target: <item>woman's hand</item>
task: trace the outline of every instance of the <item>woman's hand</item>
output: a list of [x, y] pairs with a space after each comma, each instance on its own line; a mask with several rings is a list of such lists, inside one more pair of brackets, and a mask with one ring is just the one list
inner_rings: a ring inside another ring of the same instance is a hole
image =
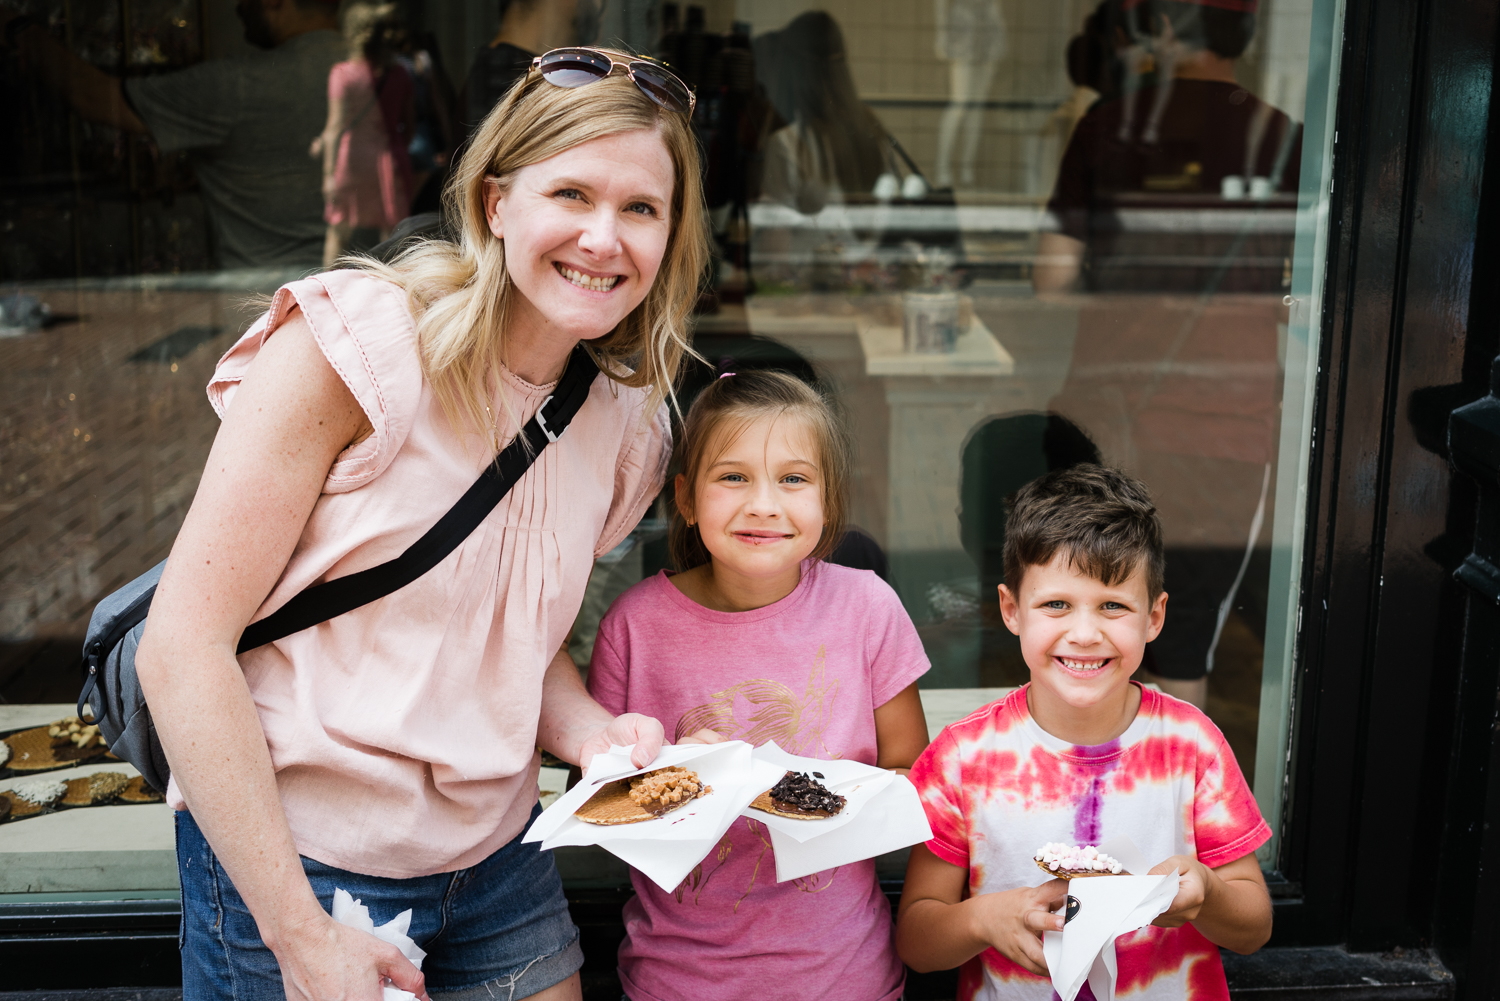
[[273, 949], [281, 970], [287, 1001], [380, 1001], [385, 980], [425, 1001], [429, 1001], [422, 973], [395, 947], [361, 930], [337, 923], [325, 912], [286, 937], [284, 946]]
[[657, 719], [635, 713], [627, 713], [614, 718], [583, 741], [579, 751], [579, 766], [586, 771], [593, 755], [608, 752], [611, 746], [635, 746], [630, 759], [635, 767], [645, 767], [656, 757], [665, 741], [663, 725]]
[[555, 655], [543, 679], [541, 712], [537, 730], [538, 745], [564, 761], [586, 768], [594, 755], [608, 751], [611, 745], [636, 745], [631, 760], [636, 767], [644, 767], [654, 760], [664, 743], [664, 729], [657, 719], [629, 712], [615, 717], [589, 695], [564, 643]]

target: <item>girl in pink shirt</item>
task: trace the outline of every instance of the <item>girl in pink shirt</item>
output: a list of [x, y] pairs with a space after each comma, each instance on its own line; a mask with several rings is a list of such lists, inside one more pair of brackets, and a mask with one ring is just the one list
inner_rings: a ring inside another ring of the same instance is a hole
[[[783, 373], [758, 372], [723, 375], [696, 400], [685, 421], [671, 545], [680, 573], [650, 577], [621, 596], [600, 624], [589, 675], [589, 691], [610, 712], [638, 712], [658, 717], [676, 741], [740, 739], [758, 745], [772, 740], [791, 753], [825, 759], [849, 758], [905, 772], [928, 742], [916, 681], [930, 667], [916, 633], [893, 590], [873, 573], [822, 563], [842, 534], [850, 463], [847, 435], [826, 402], [807, 385]], [[894, 950], [889, 904], [878, 887], [873, 859], [778, 884], [768, 831], [754, 819], [739, 818], [714, 851], [670, 894], [633, 872], [636, 895], [625, 907], [626, 936], [619, 953], [621, 981], [632, 1001], [768, 998], [888, 1001], [901, 995], [905, 972]]]

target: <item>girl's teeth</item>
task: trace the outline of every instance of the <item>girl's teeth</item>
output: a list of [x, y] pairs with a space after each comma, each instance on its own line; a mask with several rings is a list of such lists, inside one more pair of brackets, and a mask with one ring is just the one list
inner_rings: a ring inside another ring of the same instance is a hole
[[588, 276], [564, 266], [559, 266], [560, 273], [573, 284], [579, 287], [595, 291], [610, 291], [617, 283], [620, 276], [598, 277]]

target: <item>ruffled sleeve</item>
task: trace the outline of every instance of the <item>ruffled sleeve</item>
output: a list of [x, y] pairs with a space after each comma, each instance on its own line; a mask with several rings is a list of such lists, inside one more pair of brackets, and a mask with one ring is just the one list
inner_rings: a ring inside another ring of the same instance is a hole
[[631, 411], [632, 422], [625, 438], [616, 468], [613, 501], [594, 552], [595, 559], [616, 547], [637, 524], [662, 487], [671, 450], [670, 423], [667, 408], [663, 402], [646, 426], [642, 427], [639, 408]]
[[222, 419], [262, 345], [284, 322], [293, 309], [300, 308], [320, 349], [361, 407], [374, 430], [372, 435], [341, 452], [332, 466], [324, 486], [324, 493], [343, 493], [368, 483], [387, 468], [409, 434], [421, 401], [423, 381], [414, 325], [403, 291], [360, 270], [331, 271], [280, 287], [269, 308], [221, 358], [207, 389], [210, 403]]

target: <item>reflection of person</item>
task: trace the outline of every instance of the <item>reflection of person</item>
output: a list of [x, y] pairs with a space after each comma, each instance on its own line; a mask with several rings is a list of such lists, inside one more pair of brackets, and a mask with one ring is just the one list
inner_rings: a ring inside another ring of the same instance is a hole
[[578, 0], [500, 0], [500, 27], [494, 39], [476, 53], [459, 100], [461, 132], [465, 136], [470, 135], [516, 82], [525, 77], [535, 56], [550, 49], [578, 44], [575, 21], [578, 11]]
[[1007, 52], [1006, 25], [997, 0], [935, 0], [935, 47], [937, 57], [949, 63], [950, 83], [949, 103], [939, 123], [936, 183], [939, 188], [951, 188], [954, 182], [953, 153], [961, 132], [963, 137], [957, 178], [967, 187], [975, 184], [974, 166], [982, 129], [984, 106], [996, 68]]
[[[315, 265], [321, 260], [324, 240], [319, 167], [306, 156], [307, 141], [324, 127], [328, 69], [342, 57], [334, 0], [239, 0], [235, 8], [245, 25], [246, 41], [266, 51], [245, 57], [211, 60], [178, 72], [119, 80], [83, 61], [37, 26], [13, 32], [24, 61], [50, 86], [66, 95], [81, 118], [128, 132], [149, 133], [161, 151], [188, 150], [212, 224], [214, 247], [221, 266]], [[6, 29], [10, 18], [0, 11]]]
[[1054, 996], [1043, 952], [1042, 932], [1063, 930], [1066, 883], [1056, 879], [1039, 885], [1033, 853], [1047, 842], [1086, 846], [1127, 834], [1148, 859], [1164, 859], [1150, 874], [1183, 872], [1179, 891], [1166, 913], [1115, 943], [1120, 984], [1147, 1001], [1228, 996], [1219, 947], [1250, 954], [1268, 941], [1272, 923], [1271, 902], [1254, 852], [1271, 834], [1222, 734], [1198, 709], [1132, 682], [1148, 642], [1164, 627], [1162, 530], [1144, 484], [1102, 466], [1078, 466], [1037, 479], [1017, 494], [1007, 526], [1006, 583], [999, 588], [1004, 621], [1019, 637], [1032, 682], [941, 732], [911, 770], [935, 838], [912, 849], [899, 914], [896, 944], [905, 963], [921, 972], [963, 965], [958, 996], [1049, 999]]
[[[647, 713], [674, 729], [675, 737], [776, 743], [790, 753], [822, 759], [843, 758], [904, 771], [928, 742], [916, 681], [930, 666], [896, 592], [873, 574], [825, 563], [841, 534], [851, 466], [847, 433], [819, 394], [790, 374], [762, 371], [724, 375], [700, 394], [685, 420], [671, 544], [680, 573], [650, 577], [623, 594], [602, 621], [589, 673], [589, 690], [609, 711]], [[872, 859], [776, 884], [766, 827], [740, 819], [674, 895], [632, 871], [636, 895], [625, 908], [627, 935], [619, 951], [621, 980], [631, 996], [669, 999], [762, 996], [781, 969], [798, 969], [798, 995], [894, 999], [901, 995], [904, 972], [891, 944], [889, 911]]]
[[886, 133], [872, 111], [860, 100], [848, 64], [842, 31], [832, 17], [819, 10], [801, 14], [784, 28], [758, 38], [754, 44], [757, 73], [776, 112], [786, 124], [771, 134], [765, 144], [759, 188], [761, 196], [812, 216], [826, 205], [844, 202], [846, 193], [869, 194], [886, 167]]
[[[564, 647], [594, 559], [626, 535], [663, 483], [669, 435], [664, 399], [676, 374], [707, 253], [698, 154], [685, 114], [661, 107], [622, 74], [569, 90], [533, 75], [488, 118], [454, 171], [457, 237], [414, 246], [390, 265], [327, 273], [282, 287], [270, 309], [221, 361], [208, 390], [224, 422], [152, 606], [136, 664], [171, 768], [184, 901], [184, 993], [193, 998], [370, 996], [384, 976], [404, 990], [576, 1000], [582, 957], [554, 862], [519, 837], [537, 811], [538, 746], [580, 765], [612, 744], [637, 744], [636, 763], [648, 764], [663, 738], [656, 720], [611, 716], [588, 697]], [[539, 408], [581, 342], [603, 367], [583, 408], [482, 524], [438, 567], [383, 599], [236, 658], [243, 626], [318, 579], [337, 578], [393, 557], [429, 530]], [[328, 916], [334, 884], [387, 914], [413, 908], [412, 937], [428, 952], [425, 979], [391, 947]]]
[[396, 224], [406, 216], [413, 192], [413, 174], [407, 144], [414, 130], [413, 81], [404, 67], [396, 60], [393, 44], [395, 6], [359, 2], [349, 5], [344, 14], [344, 32], [349, 48], [349, 58], [331, 68], [328, 79], [328, 119], [321, 135], [313, 142], [312, 153], [323, 160], [326, 232], [324, 267], [332, 267], [357, 229], [376, 230], [380, 234], [372, 243], [385, 239]]
[[1107, 458], [1143, 477], [1161, 498], [1170, 554], [1168, 583], [1176, 595], [1173, 630], [1152, 646], [1150, 667], [1165, 691], [1203, 706], [1215, 653], [1231, 613], [1243, 604], [1250, 631], [1258, 630], [1260, 575], [1247, 575], [1269, 503], [1278, 382], [1277, 323], [1289, 270], [1300, 150], [1300, 127], [1236, 83], [1233, 64], [1254, 36], [1253, 0], [1241, 0], [1237, 9], [1171, 0], [1151, 0], [1130, 9], [1139, 41], [1151, 48], [1157, 82], [1095, 103], [1079, 124], [1066, 151], [1049, 209], [1058, 231], [1042, 233], [1033, 283], [1039, 292], [1078, 288], [1107, 295], [1081, 303], [1071, 373], [1049, 407], [1083, 425]]
[[[1174, 207], [1170, 199], [1181, 196], [1220, 197], [1227, 178], [1239, 178], [1247, 189], [1254, 177], [1266, 179], [1268, 191], [1295, 192], [1300, 158], [1300, 129], [1283, 113], [1262, 102], [1237, 82], [1233, 65], [1254, 36], [1254, 0], [1243, 0], [1236, 10], [1175, 0], [1152, 0], [1136, 8], [1144, 22], [1156, 62], [1158, 84], [1095, 104], [1079, 123], [1068, 146], [1049, 207], [1059, 231], [1042, 233], [1034, 283], [1039, 292], [1084, 286], [1092, 290], [1199, 289], [1220, 263], [1212, 260], [1197, 267], [1165, 267], [1139, 253], [1129, 234], [1120, 232], [1117, 210], [1131, 207]], [[1280, 286], [1282, 267], [1278, 258], [1266, 276], [1252, 274], [1243, 260], [1214, 287], [1226, 291]], [[1141, 196], [1160, 199], [1142, 204]]]

